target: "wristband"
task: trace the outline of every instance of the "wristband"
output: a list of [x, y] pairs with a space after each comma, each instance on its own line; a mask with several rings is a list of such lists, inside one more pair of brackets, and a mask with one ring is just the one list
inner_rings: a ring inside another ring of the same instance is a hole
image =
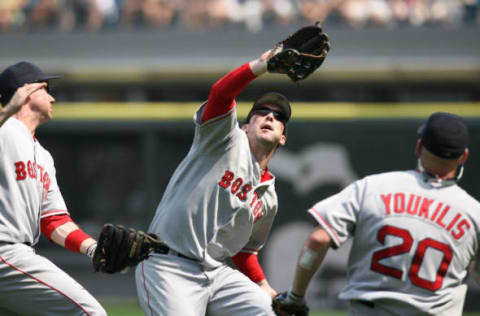
[[91, 259], [93, 258], [95, 251], [97, 247], [97, 243], [93, 243], [95, 244], [90, 245], [87, 250], [86, 253], [87, 256]]

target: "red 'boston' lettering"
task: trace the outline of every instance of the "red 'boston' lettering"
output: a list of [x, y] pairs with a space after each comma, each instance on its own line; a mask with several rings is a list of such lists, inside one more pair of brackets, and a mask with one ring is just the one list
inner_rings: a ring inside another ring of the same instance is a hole
[[245, 201], [247, 197], [247, 193], [252, 189], [252, 186], [250, 184], [246, 184], [242, 187], [241, 192], [238, 193], [237, 196], [240, 200]]
[[16, 169], [15, 170], [17, 176], [16, 180], [24, 180], [26, 177], [25, 165], [24, 162], [20, 161], [14, 163]]
[[238, 191], [241, 186], [243, 182], [243, 179], [241, 178], [237, 178], [233, 183], [231, 187], [231, 192], [234, 194]]
[[220, 179], [219, 185], [225, 188], [227, 188], [230, 186], [231, 182], [232, 181], [234, 177], [234, 173], [230, 171], [226, 170], [224, 175], [221, 180]]
[[37, 164], [33, 163], [29, 160], [27, 163], [27, 167], [29, 176], [31, 178], [36, 179], [37, 176], [36, 165]]
[[43, 175], [44, 168], [42, 166], [38, 165], [37, 166], [37, 167], [40, 171], [40, 175], [39, 179], [42, 183], [43, 181], [44, 173]]
[[263, 205], [262, 201], [258, 201], [253, 211], [254, 218], [254, 222], [255, 222], [263, 215], [262, 206]]
[[[222, 187], [226, 189], [230, 188], [230, 192], [236, 195], [236, 197], [242, 201], [246, 201], [248, 193], [253, 189], [252, 185], [247, 183], [243, 185], [244, 181], [241, 177], [235, 178], [235, 174], [227, 169], [218, 184]], [[262, 202], [258, 200], [258, 196], [256, 192], [254, 192], [252, 199], [250, 203], [250, 207], [253, 207], [255, 204], [254, 215], [255, 221], [264, 214], [261, 212], [262, 206]], [[48, 179], [48, 186], [50, 185], [50, 181]]]
[[43, 187], [45, 190], [45, 194], [48, 194], [49, 189], [51, 181], [48, 173], [46, 172], [44, 173], [43, 182]]

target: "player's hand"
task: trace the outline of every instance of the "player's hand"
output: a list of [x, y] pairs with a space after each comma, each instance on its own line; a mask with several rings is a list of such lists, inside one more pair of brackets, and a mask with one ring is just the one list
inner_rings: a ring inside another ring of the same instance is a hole
[[270, 297], [274, 298], [277, 294], [277, 292], [271, 287], [266, 279], [257, 283], [260, 287], [260, 288], [266, 292], [270, 295]]
[[12, 115], [16, 113], [28, 102], [28, 98], [35, 92], [47, 86], [47, 82], [41, 82], [39, 83], [35, 83], [27, 84], [17, 89], [15, 93], [12, 97], [10, 101], [5, 107], [6, 111], [7, 111]]
[[277, 316], [307, 316], [309, 311], [303, 296], [296, 295], [290, 291], [286, 292], [283, 292], [274, 297], [272, 301], [272, 307], [274, 311]]

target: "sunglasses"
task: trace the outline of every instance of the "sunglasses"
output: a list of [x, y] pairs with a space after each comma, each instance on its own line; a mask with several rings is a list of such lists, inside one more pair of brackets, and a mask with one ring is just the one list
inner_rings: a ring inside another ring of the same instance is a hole
[[271, 113], [273, 113], [275, 119], [282, 122], [286, 122], [286, 117], [281, 112], [277, 111], [267, 108], [258, 108], [260, 109], [255, 109], [253, 112], [253, 114], [257, 114], [261, 116], [265, 116]]

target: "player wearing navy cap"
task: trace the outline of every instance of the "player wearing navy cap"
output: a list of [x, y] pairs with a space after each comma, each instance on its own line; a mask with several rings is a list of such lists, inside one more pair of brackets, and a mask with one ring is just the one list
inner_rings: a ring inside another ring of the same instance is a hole
[[437, 112], [431, 115], [419, 129], [419, 137], [415, 147], [418, 163], [416, 170], [390, 172], [369, 176], [355, 182], [339, 193], [317, 203], [308, 211], [318, 223], [301, 250], [292, 287], [289, 291], [280, 294], [273, 300], [278, 315], [287, 315], [296, 309], [304, 312], [296, 315], [306, 315], [305, 294], [310, 280], [319, 267], [329, 248], [340, 248], [347, 239], [353, 239], [348, 265], [348, 283], [338, 296], [350, 302], [349, 315], [414, 315], [461, 316], [467, 287], [464, 281], [470, 268], [476, 275], [480, 269], [474, 267], [474, 263], [479, 255], [480, 217], [480, 203], [457, 185], [469, 154], [467, 125], [462, 118], [454, 114]]
[[52, 104], [56, 101], [49, 92], [49, 81], [60, 77], [46, 75], [40, 68], [30, 62], [20, 62], [5, 69], [0, 75], [0, 101], [3, 106], [0, 111], [0, 252], [0, 315], [106, 315], [105, 311], [89, 292], [45, 257], [38, 255], [32, 247], [38, 242], [41, 232], [51, 241], [73, 251], [92, 256], [96, 246], [96, 241], [80, 229], [74, 222], [70, 216], [57, 183], [53, 158], [34, 136], [38, 126], [52, 119]]

